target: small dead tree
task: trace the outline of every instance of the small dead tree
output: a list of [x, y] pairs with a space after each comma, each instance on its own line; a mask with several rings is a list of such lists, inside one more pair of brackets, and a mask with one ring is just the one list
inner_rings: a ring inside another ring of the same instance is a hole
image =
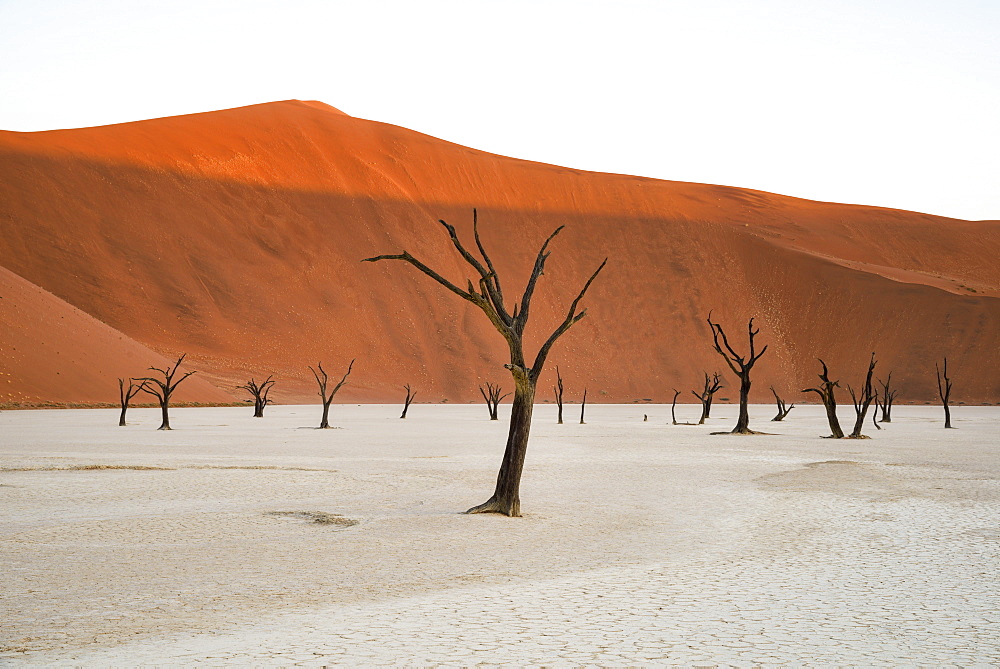
[[946, 356], [944, 359], [943, 372], [935, 362], [935, 366], [937, 375], [937, 383], [939, 392], [939, 396], [942, 402], [945, 414], [945, 423], [944, 427], [948, 429], [952, 428], [950, 413], [950, 396], [952, 388], [952, 380], [948, 377], [947, 362]]
[[860, 395], [857, 395], [852, 387], [848, 384], [848, 390], [852, 400], [856, 413], [856, 421], [853, 430], [847, 438], [856, 439], [869, 438], [862, 434], [863, 424], [869, 408], [876, 395], [872, 382], [873, 371], [876, 365], [875, 355], [873, 351], [869, 364], [865, 381], [863, 386], [860, 391]]
[[826, 409], [828, 421], [831, 429], [831, 435], [827, 438], [842, 438], [845, 436], [838, 419], [836, 411], [837, 406], [835, 395], [835, 388], [839, 386], [839, 381], [830, 381], [828, 375], [828, 369], [826, 364], [822, 359], [818, 359], [822, 366], [823, 370], [819, 377], [822, 383], [818, 387], [805, 389], [801, 392], [814, 392], [818, 394]]
[[570, 305], [567, 315], [540, 347], [532, 364], [528, 364], [524, 354], [523, 335], [528, 319], [532, 297], [549, 255], [548, 245], [564, 226], [558, 227], [543, 243], [537, 255], [521, 300], [508, 312], [497, 272], [479, 237], [477, 212], [473, 209], [473, 234], [482, 261], [468, 251], [460, 241], [454, 227], [444, 221], [439, 221], [445, 228], [454, 247], [477, 275], [476, 284], [468, 280], [466, 289], [460, 288], [405, 251], [396, 255], [380, 255], [363, 261], [399, 260], [409, 263], [451, 292], [481, 309], [507, 342], [510, 354], [510, 363], [505, 366], [513, 376], [515, 388], [508, 438], [494, 493], [486, 502], [470, 509], [468, 513], [499, 513], [509, 516], [520, 516], [519, 486], [526, 452], [537, 383], [550, 350], [557, 340], [586, 315], [586, 309], [577, 312], [578, 306], [593, 282], [607, 263], [606, 259], [593, 273]]
[[690, 391], [701, 402], [702, 408], [702, 412], [698, 425], [704, 424], [705, 420], [710, 417], [710, 413], [714, 394], [723, 387], [720, 375], [716, 373], [710, 378], [708, 372], [704, 372], [704, 386], [702, 392]]
[[269, 404], [273, 403], [268, 396], [270, 390], [275, 382], [272, 378], [273, 375], [269, 375], [262, 383], [258, 384], [252, 376], [246, 384], [236, 387], [247, 391], [252, 395], [254, 402], [254, 418], [262, 418], [264, 413], [264, 408]]
[[671, 408], [672, 424], [677, 425], [679, 424], [676, 419], [675, 409], [678, 396], [682, 392], [675, 388]]
[[782, 421], [796, 405], [793, 404], [786, 406], [786, 403], [780, 398], [775, 389], [771, 385], [770, 389], [775, 398], [777, 406], [777, 412], [776, 417], [772, 418], [772, 422]]
[[134, 379], [130, 378], [128, 381], [128, 388], [126, 389], [124, 385], [125, 379], [118, 378], [120, 393], [120, 401], [121, 411], [120, 415], [119, 426], [126, 426], [126, 413], [132, 398], [142, 390], [142, 384], [136, 385]]
[[558, 366], [556, 366], [557, 384], [553, 389], [558, 409], [558, 415], [557, 424], [563, 424], [563, 383]]
[[712, 322], [710, 312], [707, 320], [713, 335], [714, 348], [740, 380], [740, 411], [737, 424], [731, 432], [735, 434], [757, 434], [749, 428], [748, 399], [751, 385], [750, 372], [754, 365], [766, 351], [768, 346], [764, 346], [759, 353], [755, 352], [755, 338], [760, 331], [753, 328], [753, 317], [748, 320], [749, 356], [738, 355], [730, 345], [721, 325]]
[[580, 424], [585, 424], [584, 417], [586, 405], [587, 390], [585, 387], [581, 403]]
[[410, 386], [407, 384], [403, 386], [407, 392], [406, 396], [403, 410], [400, 419], [405, 419], [407, 416], [407, 412], [410, 405], [416, 393], [412, 391]]
[[319, 429], [327, 429], [331, 428], [328, 421], [328, 415], [330, 406], [334, 397], [346, 381], [351, 372], [356, 359], [352, 359], [347, 370], [340, 381], [329, 393], [327, 393], [328, 377], [327, 373], [323, 369], [321, 363], [317, 363], [318, 371], [309, 366], [319, 387], [319, 395], [322, 399], [323, 407], [322, 419], [320, 424]]
[[498, 420], [498, 408], [500, 401], [511, 394], [508, 393], [501, 395], [502, 390], [499, 384], [495, 385], [487, 382], [485, 390], [482, 385], [479, 388], [487, 404], [490, 417], [490, 420]]
[[877, 407], [881, 412], [881, 417], [878, 422], [888, 423], [891, 422], [891, 410], [898, 391], [891, 388], [891, 371], [884, 382], [878, 378], [878, 383], [881, 388], [881, 396], [876, 390], [876, 401]]
[[150, 367], [150, 371], [156, 371], [162, 375], [163, 379], [148, 377], [137, 378], [136, 380], [142, 382], [140, 389], [144, 392], [155, 396], [160, 404], [162, 418], [160, 430], [171, 430], [168, 411], [170, 398], [178, 385], [187, 378], [196, 372], [194, 371], [187, 372], [174, 382], [174, 378], [180, 365], [187, 354], [182, 354], [173, 366], [168, 366], [164, 369]]

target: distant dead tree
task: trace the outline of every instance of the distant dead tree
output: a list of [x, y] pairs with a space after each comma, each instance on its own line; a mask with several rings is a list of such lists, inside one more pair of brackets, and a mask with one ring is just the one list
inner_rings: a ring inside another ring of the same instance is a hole
[[777, 406], [777, 412], [776, 417], [772, 418], [772, 422], [782, 421], [790, 412], [795, 407], [794, 403], [786, 407], [786, 403], [780, 398], [773, 386], [771, 386], [770, 389], [775, 398]]
[[891, 422], [891, 410], [898, 391], [891, 388], [891, 371], [884, 382], [878, 378], [878, 383], [881, 388], [881, 394], [876, 390], [876, 403], [877, 407], [881, 412], [881, 417], [878, 422], [888, 423]]
[[839, 386], [839, 381], [829, 381], [828, 370], [826, 363], [822, 359], [818, 359], [822, 366], [823, 370], [819, 377], [822, 383], [818, 387], [805, 389], [801, 392], [814, 392], [818, 394], [826, 409], [828, 420], [832, 434], [827, 438], [842, 438], [845, 436], [838, 419], [836, 411], [837, 405], [835, 395], [835, 388]]
[[864, 384], [860, 390], [860, 395], [856, 394], [852, 387], [848, 384], [848, 390], [852, 400], [856, 413], [856, 421], [853, 430], [848, 438], [855, 439], [869, 438], [862, 434], [862, 429], [867, 412], [876, 394], [872, 382], [873, 371], [876, 365], [875, 354], [873, 351], [869, 364], [866, 377]]
[[675, 388], [671, 407], [672, 425], [694, 425], [694, 423], [688, 422], [681, 423], [676, 420], [676, 415], [675, 410], [677, 399], [681, 392]]
[[136, 385], [134, 379], [130, 378], [128, 381], [128, 389], [124, 387], [125, 379], [118, 378], [120, 393], [120, 401], [121, 411], [120, 415], [119, 426], [126, 426], [126, 413], [130, 402], [135, 395], [142, 390], [142, 384]]
[[480, 308], [506, 341], [510, 352], [510, 363], [505, 366], [513, 376], [515, 388], [508, 438], [494, 493], [486, 502], [470, 509], [468, 513], [496, 512], [510, 516], [520, 516], [519, 487], [528, 440], [536, 386], [546, 359], [555, 341], [586, 315], [586, 309], [576, 312], [579, 304], [592, 283], [607, 263], [606, 259], [589, 278], [571, 304], [565, 318], [545, 341], [535, 356], [534, 363], [529, 366], [524, 356], [523, 335], [536, 285], [549, 255], [548, 245], [563, 228], [559, 226], [543, 243], [537, 255], [520, 303], [515, 303], [512, 312], [507, 311], [498, 274], [479, 237], [477, 212], [473, 209], [473, 230], [475, 240], [482, 262], [462, 245], [453, 226], [441, 220], [454, 248], [477, 274], [476, 285], [470, 279], [466, 289], [460, 288], [405, 251], [397, 255], [380, 255], [364, 261], [399, 260], [409, 263], [448, 290]]
[[328, 377], [327, 373], [323, 370], [321, 363], [317, 363], [318, 371], [309, 366], [319, 387], [319, 394], [322, 400], [323, 406], [322, 420], [319, 429], [329, 429], [328, 415], [330, 406], [334, 397], [346, 381], [351, 372], [356, 359], [352, 359], [346, 372], [340, 381], [329, 393], [327, 393]]
[[508, 393], [501, 395], [502, 390], [499, 384], [495, 385], [487, 382], [485, 390], [482, 385], [479, 388], [487, 404], [490, 417], [490, 420], [498, 420], [498, 408], [500, 401], [511, 394]]
[[[745, 357], [738, 354], [730, 345], [721, 325], [711, 322], [711, 311], [707, 319], [712, 331], [714, 348], [740, 380], [740, 411], [737, 424], [731, 432], [735, 434], [756, 434], [749, 427], [748, 400], [751, 383], [750, 375], [751, 369], [768, 348], [766, 344], [757, 354], [755, 350], [755, 338], [760, 330], [752, 328], [754, 318], [750, 318], [748, 324], [749, 356]], [[721, 346], [725, 346], [725, 352]]]
[[269, 375], [262, 383], [258, 384], [253, 377], [245, 384], [237, 387], [239, 389], [243, 389], [247, 391], [252, 395], [254, 402], [254, 418], [262, 418], [264, 413], [264, 409], [268, 404], [273, 403], [268, 396], [270, 390], [275, 382], [272, 378], [273, 375]]
[[400, 419], [405, 419], [407, 414], [408, 409], [416, 393], [412, 391], [410, 386], [407, 384], [403, 386], [407, 392], [406, 396], [403, 410]]
[[708, 372], [704, 372], [704, 386], [702, 392], [690, 391], [701, 402], [702, 410], [701, 416], [698, 424], [704, 424], [705, 420], [710, 417], [710, 413], [714, 394], [723, 387], [720, 375], [716, 373], [710, 378]]
[[170, 430], [168, 410], [170, 398], [178, 385], [195, 372], [188, 372], [175, 381], [174, 380], [176, 373], [186, 354], [182, 354], [172, 368], [168, 366], [164, 369], [149, 367], [151, 371], [159, 372], [164, 378], [143, 377], [135, 379], [142, 382], [140, 389], [144, 392], [155, 396], [160, 404], [162, 419], [160, 430]]
[[558, 409], [558, 417], [557, 424], [563, 424], [563, 383], [558, 366], [556, 366], [557, 384], [553, 389]]
[[584, 417], [586, 405], [587, 391], [585, 387], [583, 394], [581, 405], [580, 424], [585, 424]]
[[950, 414], [950, 408], [949, 404], [952, 387], [952, 380], [948, 377], [947, 362], [946, 356], [944, 359], [943, 372], [935, 362], [935, 366], [937, 375], [937, 383], [939, 392], [939, 396], [942, 402], [945, 414], [945, 429], [952, 428]]

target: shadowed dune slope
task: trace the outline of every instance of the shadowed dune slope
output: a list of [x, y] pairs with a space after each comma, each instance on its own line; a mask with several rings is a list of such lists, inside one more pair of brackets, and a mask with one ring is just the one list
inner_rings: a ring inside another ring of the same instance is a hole
[[[314, 385], [306, 366], [320, 361], [338, 379], [351, 358], [358, 358], [343, 401], [401, 401], [403, 382], [418, 389], [418, 401], [471, 401], [484, 381], [509, 383], [505, 345], [480, 312], [402, 262], [360, 263], [362, 258], [406, 249], [462, 286], [469, 275], [436, 219], [452, 222], [471, 248], [471, 208], [479, 208], [481, 235], [497, 266], [510, 302], [519, 296], [540, 243], [557, 225], [567, 226], [555, 241], [534, 301], [528, 335], [532, 351], [556, 327], [582, 283], [606, 256], [609, 264], [584, 301], [589, 315], [557, 343], [549, 362], [560, 365], [570, 400], [587, 388], [593, 401], [670, 400], [671, 388], [694, 389], [703, 371], [726, 371], [727, 386], [719, 396], [736, 398], [735, 380], [712, 349], [705, 317], [712, 309], [737, 348], [744, 349], [746, 320], [756, 315], [760, 342], [770, 346], [754, 377], [753, 399], [767, 401], [771, 384], [793, 402], [814, 379], [822, 356], [836, 379], [858, 386], [871, 350], [879, 356], [878, 376], [892, 370], [903, 400], [929, 401], [935, 396], [934, 360], [948, 354], [956, 402], [1000, 401], [1000, 223], [963, 221], [890, 209], [815, 202], [744, 189], [578, 171], [484, 153], [398, 127], [351, 117], [321, 103], [286, 101], [215, 112], [94, 128], [33, 133], [0, 132], [0, 265], [151, 349], [170, 355], [186, 351], [201, 377], [228, 391], [251, 376], [276, 375], [278, 401], [313, 401]], [[58, 387], [24, 366], [11, 383], [27, 394]], [[118, 357], [115, 342], [91, 343], [91, 356]], [[547, 370], [538, 399], [544, 401], [554, 375]], [[5, 351], [18, 324], [0, 335]]]

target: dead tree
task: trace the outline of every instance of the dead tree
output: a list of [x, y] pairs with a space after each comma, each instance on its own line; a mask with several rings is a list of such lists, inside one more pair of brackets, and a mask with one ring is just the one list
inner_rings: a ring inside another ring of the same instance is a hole
[[935, 365], [937, 376], [937, 383], [939, 392], [939, 396], [942, 402], [945, 414], [945, 423], [944, 427], [948, 429], [952, 428], [950, 414], [950, 408], [949, 404], [952, 387], [952, 380], [948, 377], [947, 360], [945, 356], [943, 374], [936, 362]]
[[772, 418], [772, 422], [782, 421], [796, 405], [793, 404], [786, 406], [786, 404], [778, 395], [775, 389], [771, 385], [770, 389], [775, 398], [777, 406], [777, 412], [776, 417]]
[[[753, 317], [748, 321], [749, 357], [738, 355], [730, 345], [721, 325], [711, 322], [711, 312], [707, 319], [713, 334], [714, 348], [740, 380], [740, 411], [737, 424], [731, 432], [735, 434], [757, 434], [749, 428], [748, 400], [751, 384], [750, 373], [753, 366], [766, 351], [768, 347], [764, 346], [759, 353], [755, 352], [755, 338], [759, 331], [753, 328]], [[725, 346], [725, 352], [721, 346]]]
[[824, 369], [819, 376], [822, 382], [818, 387], [805, 389], [801, 392], [814, 392], [818, 394], [826, 409], [828, 421], [831, 429], [831, 435], [827, 438], [843, 438], [844, 434], [838, 419], [836, 411], [837, 407], [834, 388], [839, 387], [839, 381], [830, 381], [828, 377], [828, 369], [826, 364], [822, 359], [818, 359]]
[[476, 283], [469, 279], [466, 289], [460, 288], [405, 251], [397, 255], [382, 255], [365, 259], [366, 261], [399, 260], [409, 263], [448, 290], [479, 307], [507, 342], [510, 354], [510, 363], [505, 366], [513, 375], [515, 390], [508, 438], [494, 493], [486, 502], [470, 509], [469, 513], [495, 512], [511, 516], [520, 516], [519, 485], [528, 442], [535, 391], [547, 357], [555, 341], [586, 315], [586, 309], [577, 312], [578, 306], [592, 283], [606, 264], [606, 259], [589, 278], [571, 304], [565, 318], [544, 342], [529, 367], [524, 354], [523, 335], [536, 285], [549, 255], [548, 245], [562, 229], [561, 225], [542, 243], [519, 304], [515, 303], [512, 311], [508, 311], [497, 272], [479, 237], [477, 212], [473, 210], [473, 236], [482, 260], [478, 259], [461, 244], [453, 226], [441, 220], [454, 248], [476, 273]]
[[130, 402], [135, 395], [142, 390], [142, 384], [137, 385], [134, 383], [135, 379], [130, 378], [127, 390], [124, 385], [124, 379], [118, 378], [120, 393], [120, 401], [121, 411], [120, 415], [119, 426], [126, 426], [126, 413]]
[[416, 393], [412, 391], [410, 386], [407, 384], [403, 386], [407, 392], [406, 396], [403, 410], [400, 419], [405, 419], [407, 414], [408, 409]]
[[881, 396], [876, 390], [876, 401], [877, 407], [881, 412], [880, 422], [887, 423], [891, 422], [891, 411], [893, 403], [897, 394], [896, 390], [891, 389], [891, 372], [884, 383], [878, 378], [878, 384], [882, 387]]
[[584, 418], [586, 403], [587, 394], [587, 390], [585, 387], [583, 394], [581, 405], [580, 424], [585, 424]]
[[356, 359], [352, 359], [347, 371], [343, 376], [339, 383], [327, 394], [328, 377], [327, 373], [323, 370], [321, 363], [317, 363], [318, 371], [309, 366], [319, 386], [319, 396], [321, 397], [323, 405], [323, 411], [321, 423], [318, 429], [327, 429], [331, 428], [328, 421], [328, 416], [330, 405], [334, 397], [346, 381], [351, 372]]
[[557, 385], [553, 389], [558, 409], [558, 417], [557, 424], [563, 424], [563, 382], [557, 365], [556, 369], [557, 377]]
[[168, 410], [170, 398], [178, 385], [196, 371], [188, 372], [174, 382], [175, 374], [187, 354], [182, 354], [172, 368], [168, 366], [164, 369], [149, 367], [150, 370], [158, 372], [163, 375], [163, 379], [148, 377], [137, 378], [136, 381], [142, 381], [141, 390], [156, 397], [160, 405], [162, 416], [160, 430], [170, 430]]
[[720, 376], [717, 372], [710, 378], [708, 373], [704, 372], [704, 387], [702, 393], [698, 393], [694, 391], [689, 391], [701, 402], [702, 408], [701, 418], [698, 423], [699, 425], [704, 424], [705, 420], [710, 417], [710, 413], [714, 394], [723, 387]]
[[675, 409], [676, 405], [677, 398], [681, 391], [674, 389], [674, 394], [672, 402], [671, 410], [672, 422], [673, 425], [677, 425], [679, 424], [676, 419]]
[[252, 395], [254, 402], [254, 418], [263, 418], [264, 409], [267, 405], [273, 403], [268, 396], [270, 390], [275, 382], [271, 379], [273, 375], [269, 375], [265, 381], [257, 385], [253, 376], [246, 384], [236, 387], [239, 389], [243, 389], [247, 391]]
[[847, 438], [858, 439], [869, 438], [862, 434], [862, 429], [869, 407], [876, 395], [872, 382], [873, 371], [876, 365], [875, 355], [873, 351], [869, 364], [865, 381], [863, 386], [860, 391], [860, 395], [857, 395], [852, 387], [848, 384], [848, 390], [852, 400], [856, 413], [856, 420], [854, 428], [852, 432]]
[[498, 408], [500, 401], [511, 394], [508, 393], [501, 395], [502, 390], [499, 384], [493, 385], [487, 381], [485, 390], [481, 385], [479, 388], [487, 404], [490, 417], [490, 420], [498, 420]]

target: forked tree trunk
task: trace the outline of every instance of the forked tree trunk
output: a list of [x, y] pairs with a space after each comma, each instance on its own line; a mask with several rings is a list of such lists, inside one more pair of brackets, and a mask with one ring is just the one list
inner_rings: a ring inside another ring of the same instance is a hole
[[790, 412], [795, 406], [794, 404], [786, 406], [786, 404], [778, 395], [772, 385], [771, 390], [773, 395], [774, 395], [777, 407], [777, 413], [773, 419], [772, 417], [772, 422], [782, 421]]
[[557, 365], [556, 369], [557, 377], [557, 385], [554, 389], [555, 397], [558, 409], [558, 413], [557, 424], [563, 424], [563, 390], [564, 392], [563, 382]]
[[123, 405], [121, 408], [120, 415], [119, 426], [126, 426], [126, 418], [127, 406]]
[[327, 429], [331, 428], [328, 419], [329, 410], [332, 399], [331, 397], [331, 401], [323, 401], [323, 409], [321, 422], [318, 429]]
[[135, 379], [142, 382], [140, 389], [147, 393], [155, 396], [160, 404], [162, 416], [162, 422], [159, 430], [170, 430], [168, 409], [170, 397], [178, 385], [188, 377], [196, 372], [188, 372], [175, 382], [174, 377], [186, 354], [182, 354], [172, 368], [169, 366], [163, 369], [150, 367], [151, 371], [156, 371], [163, 375], [163, 380], [152, 377], [146, 377]]
[[169, 399], [165, 399], [165, 400], [161, 402], [161, 416], [162, 420], [161, 425], [158, 429], [163, 430], [168, 430], [172, 429], [169, 424], [169, 414], [168, 410], [169, 406]]
[[586, 405], [587, 389], [585, 389], [583, 395], [581, 405], [580, 424], [585, 424], [584, 417]]
[[875, 395], [872, 384], [872, 376], [876, 363], [873, 351], [871, 358], [866, 377], [860, 396], [856, 396], [855, 392], [851, 386], [847, 386], [856, 412], [856, 422], [853, 430], [848, 438], [855, 439], [869, 438], [862, 434], [862, 429], [867, 412]]
[[759, 331], [753, 328], [753, 318], [749, 319], [748, 326], [749, 356], [741, 356], [731, 347], [721, 325], [711, 322], [711, 312], [707, 319], [713, 335], [713, 347], [740, 380], [740, 410], [737, 424], [730, 433], [737, 434], [759, 434], [749, 429], [748, 397], [751, 386], [750, 374], [754, 365], [767, 350], [767, 344], [762, 348], [758, 354], [755, 350], [755, 338]]
[[407, 416], [407, 412], [410, 405], [414, 398], [416, 393], [412, 391], [408, 384], [404, 386], [404, 387], [407, 392], [406, 396], [403, 410], [400, 419], [405, 419]]
[[842, 438], [845, 436], [840, 424], [836, 411], [837, 407], [835, 396], [835, 388], [839, 386], [839, 381], [830, 381], [828, 377], [828, 368], [824, 361], [820, 359], [823, 369], [822, 373], [819, 376], [822, 382], [818, 388], [806, 388], [801, 392], [816, 392], [820, 397], [826, 410], [828, 421], [831, 431], [830, 438]]
[[941, 399], [945, 415], [945, 423], [944, 427], [947, 429], [952, 429], [950, 414], [950, 396], [952, 388], [952, 380], [948, 377], [947, 360], [945, 356], [943, 374], [936, 362], [935, 364], [937, 375], [937, 381], [940, 399]]

